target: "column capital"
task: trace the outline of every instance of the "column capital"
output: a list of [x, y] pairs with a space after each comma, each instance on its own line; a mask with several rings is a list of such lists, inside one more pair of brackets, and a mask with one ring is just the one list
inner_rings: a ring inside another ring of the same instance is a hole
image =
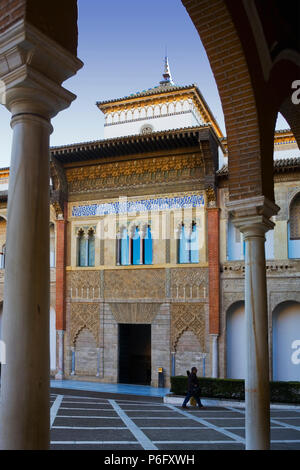
[[58, 112], [68, 107], [77, 96], [60, 86], [62, 82], [76, 73], [83, 66], [82, 62], [57, 43], [42, 33], [36, 28], [22, 19], [11, 27], [1, 35], [0, 50], [0, 101], [15, 115], [27, 115], [31, 114], [48, 120], [55, 116]]
[[277, 205], [263, 196], [258, 196], [252, 198], [230, 201], [226, 204], [226, 206], [229, 212], [233, 217], [232, 222], [245, 236], [263, 236], [269, 230], [274, 228], [275, 224], [269, 219], [273, 216], [277, 214], [280, 209]]

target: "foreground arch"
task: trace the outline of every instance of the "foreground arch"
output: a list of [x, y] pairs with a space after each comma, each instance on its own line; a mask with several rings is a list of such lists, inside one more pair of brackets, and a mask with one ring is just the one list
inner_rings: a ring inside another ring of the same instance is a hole
[[275, 226], [270, 219], [280, 209], [274, 204], [273, 157], [273, 142], [276, 119], [279, 111], [288, 116], [290, 126], [297, 134], [299, 127], [298, 112], [291, 111], [292, 83], [299, 74], [300, 54], [296, 20], [299, 16], [298, 6], [294, 1], [290, 8], [283, 2], [247, 0], [182, 0], [198, 32], [207, 53], [219, 92], [224, 113], [228, 144], [229, 196], [230, 200], [227, 206], [233, 217], [233, 223], [245, 236], [245, 295], [247, 368], [245, 384], [246, 406], [246, 449], [268, 449], [270, 444], [268, 330], [264, 234]]

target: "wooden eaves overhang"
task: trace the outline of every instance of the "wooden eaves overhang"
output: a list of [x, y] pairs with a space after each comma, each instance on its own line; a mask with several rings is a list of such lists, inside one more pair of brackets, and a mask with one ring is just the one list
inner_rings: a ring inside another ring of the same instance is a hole
[[64, 164], [82, 161], [94, 160], [98, 160], [102, 158], [108, 158], [145, 153], [169, 150], [187, 147], [199, 146], [199, 142], [210, 139], [212, 136], [220, 146], [220, 141], [211, 125], [206, 124], [202, 126], [165, 131], [156, 132], [148, 134], [140, 134], [129, 136], [75, 144], [50, 148], [51, 155]]

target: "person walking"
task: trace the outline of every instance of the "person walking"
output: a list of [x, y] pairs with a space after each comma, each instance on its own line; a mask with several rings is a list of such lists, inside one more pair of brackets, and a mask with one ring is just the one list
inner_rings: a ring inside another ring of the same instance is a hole
[[187, 404], [191, 397], [194, 397], [197, 403], [199, 408], [204, 408], [204, 407], [201, 402], [200, 397], [200, 392], [199, 381], [197, 377], [197, 369], [196, 367], [192, 367], [191, 372], [187, 371], [188, 379], [188, 389], [187, 394], [182, 404], [183, 409], [187, 408]]

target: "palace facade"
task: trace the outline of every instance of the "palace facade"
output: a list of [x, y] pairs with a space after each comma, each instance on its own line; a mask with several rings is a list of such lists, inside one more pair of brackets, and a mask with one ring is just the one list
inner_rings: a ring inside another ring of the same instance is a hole
[[[166, 387], [170, 382], [170, 376], [183, 374], [195, 364], [202, 376], [241, 378], [245, 376], [244, 275], [244, 245], [242, 234], [234, 227], [227, 209], [228, 194], [227, 143], [208, 105], [196, 85], [178, 86], [173, 83], [166, 58], [163, 79], [158, 86], [123, 98], [96, 103], [105, 116], [104, 139], [96, 141], [51, 148], [50, 267], [51, 276], [50, 297], [50, 339], [51, 373], [58, 378], [158, 385], [158, 371], [163, 370]], [[281, 211], [272, 218], [276, 228], [266, 233], [267, 280], [269, 317], [270, 378], [274, 380], [300, 380], [300, 156], [293, 133], [287, 130], [275, 132], [274, 142], [275, 200]], [[0, 303], [3, 299], [3, 284], [5, 269], [5, 242], [9, 169], [0, 169]]]

